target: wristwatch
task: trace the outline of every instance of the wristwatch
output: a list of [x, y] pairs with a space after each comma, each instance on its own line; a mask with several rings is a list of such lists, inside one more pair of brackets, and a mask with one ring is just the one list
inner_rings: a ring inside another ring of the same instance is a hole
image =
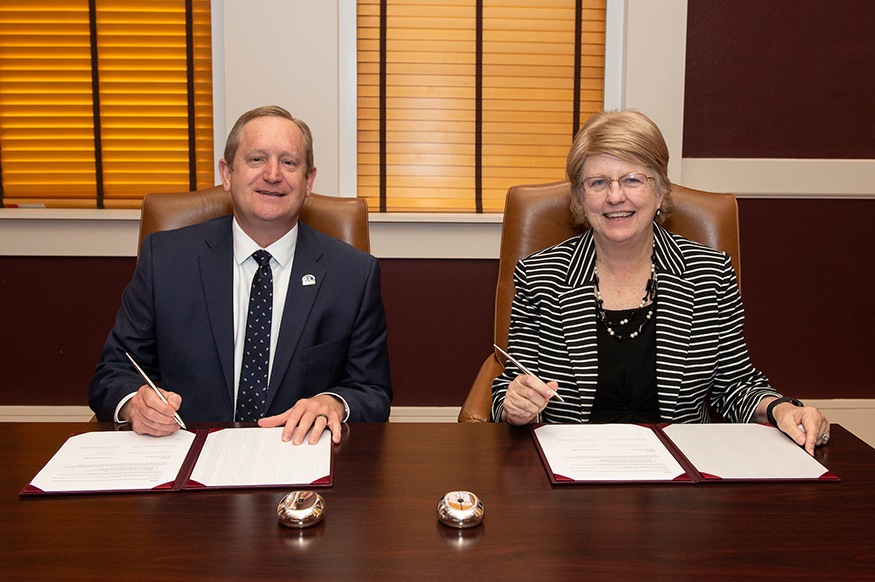
[[772, 425], [776, 427], [778, 426], [774, 418], [773, 413], [773, 408], [782, 403], [788, 402], [792, 404], [797, 407], [802, 407], [805, 405], [800, 401], [790, 397], [782, 397], [774, 400], [768, 404], [766, 412], [768, 421]]

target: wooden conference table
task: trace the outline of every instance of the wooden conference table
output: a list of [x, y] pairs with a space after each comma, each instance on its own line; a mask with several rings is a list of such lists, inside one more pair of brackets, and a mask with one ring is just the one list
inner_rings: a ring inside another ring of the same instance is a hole
[[[716, 579], [863, 580], [875, 579], [875, 450], [837, 425], [828, 446], [818, 449], [817, 458], [843, 480], [839, 483], [748, 483], [551, 486], [527, 430], [501, 425], [412, 424], [356, 424], [346, 427], [342, 444], [335, 450], [333, 487], [320, 491], [326, 500], [326, 520], [309, 530], [291, 530], [277, 524], [275, 509], [285, 490], [268, 490], [18, 497], [19, 493], [72, 432], [114, 428], [105, 424], [0, 424], [0, 580], [211, 580], [275, 579], [332, 581], [339, 580], [696, 580]], [[435, 507], [442, 494], [455, 489], [472, 490], [486, 502], [485, 523], [470, 530], [451, 530], [437, 523]]]

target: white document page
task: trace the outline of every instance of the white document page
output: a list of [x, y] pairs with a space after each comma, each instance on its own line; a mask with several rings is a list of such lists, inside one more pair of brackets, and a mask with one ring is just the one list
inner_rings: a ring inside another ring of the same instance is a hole
[[290, 442], [283, 442], [281, 436], [283, 427], [269, 428], [244, 428], [226, 429], [210, 433], [205, 443], [191, 476], [191, 480], [209, 487], [234, 486], [301, 485], [311, 483], [330, 474], [331, 433], [327, 430], [323, 432], [317, 445], [309, 445], [306, 438], [302, 444], [297, 446]]
[[195, 437], [191, 432], [180, 430], [168, 436], [158, 438], [129, 432], [89, 432], [71, 436], [32, 481], [31, 485], [45, 492], [71, 492], [151, 489], [175, 480]]
[[686, 473], [650, 428], [629, 424], [579, 424], [571, 425], [557, 424], [541, 426], [534, 431], [553, 473], [578, 481], [638, 481], [671, 480]]
[[826, 468], [781, 432], [773, 427], [757, 424], [721, 424], [675, 424], [667, 427], [663, 430], [681, 451], [701, 473], [728, 479], [798, 479], [817, 478], [827, 472]]

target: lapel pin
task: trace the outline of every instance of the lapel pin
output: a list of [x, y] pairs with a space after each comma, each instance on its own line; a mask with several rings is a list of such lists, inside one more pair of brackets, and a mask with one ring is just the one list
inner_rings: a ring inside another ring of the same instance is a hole
[[316, 281], [315, 276], [311, 274], [307, 274], [302, 277], [302, 285], [304, 286], [315, 285]]

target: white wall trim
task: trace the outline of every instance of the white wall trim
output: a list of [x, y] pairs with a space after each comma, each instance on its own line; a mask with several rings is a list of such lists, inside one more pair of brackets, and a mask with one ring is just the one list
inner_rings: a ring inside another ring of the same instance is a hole
[[226, 125], [225, 84], [224, 23], [224, 0], [211, 0], [211, 47], [212, 69], [212, 88], [213, 104], [214, 184], [221, 184], [221, 178], [218, 168], [218, 162], [223, 156], [223, 151], [228, 130]]
[[338, 195], [342, 197], [357, 197], [357, 79], [357, 0], [338, 0], [338, 165]]
[[[803, 199], [875, 199], [875, 160], [711, 159], [688, 159], [683, 160], [683, 176], [675, 182], [688, 187], [720, 192], [731, 192], [740, 198]], [[0, 209], [0, 256], [136, 256], [140, 211], [115, 209], [18, 209]], [[495, 259], [499, 256], [502, 214], [370, 213], [371, 252], [379, 258]]]
[[139, 233], [140, 210], [58, 210], [0, 209], [0, 256], [70, 256], [113, 257], [136, 256]]
[[720, 192], [731, 192], [741, 198], [824, 198], [828, 199], [845, 198], [875, 199], [875, 160], [799, 159], [755, 159], [685, 158], [683, 162], [683, 174], [677, 182], [687, 187]]
[[624, 96], [625, 60], [626, 0], [607, 0], [606, 7], [605, 40], [604, 87], [603, 96], [603, 106], [605, 110], [624, 109]]
[[682, 175], [682, 162], [687, 13], [687, 0], [626, 0], [623, 87], [622, 107], [636, 109], [652, 119], [660, 128], [670, 152], [669, 179]]
[[480, 222], [438, 223], [430, 220], [429, 222], [370, 222], [371, 253], [378, 258], [435, 259], [499, 259], [501, 222], [486, 223]]
[[[139, 234], [140, 210], [4, 209], [0, 209], [0, 256], [59, 256], [136, 257]], [[493, 259], [499, 256], [502, 214], [387, 214], [371, 213], [370, 233], [372, 254], [379, 258]]]

